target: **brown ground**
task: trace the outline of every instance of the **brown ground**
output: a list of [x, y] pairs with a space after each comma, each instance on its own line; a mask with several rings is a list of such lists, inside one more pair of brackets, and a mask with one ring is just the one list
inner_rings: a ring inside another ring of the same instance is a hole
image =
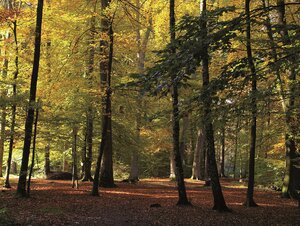
[[[72, 189], [69, 181], [57, 181], [33, 180], [31, 198], [15, 198], [15, 183], [12, 190], [3, 190], [0, 194], [0, 214], [5, 212], [10, 218], [21, 225], [98, 225], [208, 225], [291, 225], [300, 225], [300, 211], [295, 201], [279, 198], [280, 194], [277, 192], [262, 190], [256, 190], [255, 195], [255, 199], [260, 207], [256, 208], [245, 208], [242, 204], [245, 198], [246, 189], [238, 187], [238, 183], [226, 180], [222, 181], [224, 194], [227, 204], [234, 211], [231, 213], [221, 213], [211, 210], [212, 204], [212, 196], [210, 188], [204, 187], [202, 182], [194, 182], [187, 179], [187, 185], [188, 195], [194, 207], [181, 207], [175, 206], [177, 199], [177, 191], [174, 187], [175, 183], [165, 179], [149, 179], [140, 181], [138, 184], [116, 183], [118, 187], [109, 189], [101, 189], [101, 197], [94, 197], [90, 196], [91, 184], [88, 182], [81, 183], [78, 190]], [[162, 207], [158, 208], [150, 208], [150, 204], [159, 203]]]

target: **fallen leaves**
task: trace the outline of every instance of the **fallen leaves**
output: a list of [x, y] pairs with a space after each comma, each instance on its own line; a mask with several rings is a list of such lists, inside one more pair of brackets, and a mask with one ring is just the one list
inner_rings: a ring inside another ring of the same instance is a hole
[[[257, 208], [246, 208], [241, 204], [245, 201], [246, 189], [234, 186], [231, 186], [232, 182], [224, 180], [222, 182], [224, 194], [227, 204], [234, 211], [231, 213], [219, 213], [211, 210], [213, 202], [210, 188], [203, 187], [203, 182], [197, 182], [187, 179], [187, 186], [188, 196], [194, 206], [188, 208], [176, 206], [177, 198], [177, 191], [174, 186], [175, 184], [167, 179], [148, 179], [142, 180], [137, 184], [117, 183], [118, 187], [114, 188], [100, 188], [100, 197], [94, 197], [90, 195], [91, 188], [92, 184], [88, 182], [83, 182], [78, 190], [71, 188], [70, 182], [66, 181], [58, 181], [34, 180], [32, 186], [32, 197], [28, 199], [19, 199], [15, 198], [15, 187], [11, 190], [6, 190], [0, 197], [0, 209], [5, 209], [10, 218], [22, 225], [215, 225], [300, 225], [300, 210], [296, 207], [297, 205], [293, 200], [281, 199], [278, 192], [259, 190], [255, 191], [255, 200], [261, 206]], [[150, 208], [154, 204], [162, 206], [158, 208]]]

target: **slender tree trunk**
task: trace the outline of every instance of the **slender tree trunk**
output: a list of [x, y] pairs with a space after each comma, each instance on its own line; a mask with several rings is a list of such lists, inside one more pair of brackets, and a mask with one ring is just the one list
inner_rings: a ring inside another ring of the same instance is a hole
[[222, 177], [226, 177], [225, 174], [225, 134], [226, 136], [225, 131], [225, 126], [226, 128], [225, 123], [222, 128], [221, 135], [221, 156], [220, 171], [220, 176]]
[[233, 170], [233, 176], [234, 180], [236, 177], [236, 173], [237, 159], [237, 155], [239, 148], [239, 128], [240, 130], [239, 123], [240, 120], [238, 116], [235, 129], [235, 144], [234, 155]]
[[[179, 122], [180, 118], [179, 113], [178, 98], [179, 100], [178, 85], [176, 81], [175, 82], [176, 76], [176, 72], [171, 71], [171, 78], [173, 82], [172, 89], [172, 110], [173, 116], [172, 114], [173, 137], [173, 150], [175, 162], [175, 172], [178, 192], [179, 198], [177, 205], [191, 205], [187, 198], [186, 189], [184, 180], [184, 176], [181, 156], [179, 142], [180, 129]], [[175, 0], [170, 0], [170, 38], [171, 44], [175, 42]], [[175, 55], [176, 51], [175, 47], [172, 48], [172, 54]]]
[[180, 139], [179, 147], [181, 155], [181, 156], [183, 163], [183, 168], [185, 164], [185, 154], [187, 147], [187, 135], [189, 124], [189, 117], [188, 112], [187, 112], [183, 114], [182, 123], [182, 127]]
[[45, 148], [44, 161], [44, 174], [47, 179], [51, 171], [50, 168], [50, 144], [48, 143]]
[[[108, 133], [107, 134], [108, 124], [109, 120], [106, 120], [110, 115], [111, 110], [110, 107], [109, 101], [104, 102], [106, 103], [105, 110], [106, 110], [105, 119], [103, 122], [102, 133], [102, 137], [99, 149], [99, 152], [97, 160], [95, 174], [93, 183], [92, 194], [94, 196], [99, 196], [99, 183], [100, 169], [102, 158], [104, 153], [104, 149], [106, 144]], [[106, 91], [106, 98], [109, 99], [111, 98], [111, 91], [112, 90], [108, 89]]]
[[[94, 111], [92, 101], [91, 99], [88, 99], [89, 103], [88, 102], [87, 115], [86, 136], [86, 146], [87, 148], [86, 153], [84, 159], [83, 166], [84, 170], [83, 181], [93, 181], [92, 175], [91, 174], [93, 143], [93, 138], [94, 118], [93, 113]], [[95, 43], [96, 25], [96, 19], [93, 15], [89, 22], [90, 29], [88, 45], [88, 57], [87, 61], [88, 66], [87, 73], [87, 78], [89, 83], [89, 87], [92, 88], [93, 83], [94, 63], [95, 51], [95, 47], [96, 41]], [[96, 12], [96, 3], [94, 3], [94, 8], [93, 10], [95, 14]]]
[[[0, 134], [0, 177], [4, 176], [3, 175], [3, 158], [5, 146], [5, 142], [6, 136], [5, 132], [6, 122], [6, 116], [7, 114], [6, 109], [6, 105], [7, 104], [3, 103], [1, 105], [1, 120], [0, 127], [1, 125]], [[5, 46], [4, 52], [4, 56], [2, 73], [2, 77], [5, 79], [7, 78], [8, 72], [8, 68], [9, 64], [6, 47]], [[3, 98], [5, 98], [7, 94], [7, 91], [5, 87], [1, 92], [2, 99]], [[10, 37], [10, 33], [8, 33], [5, 38], [5, 39]]]
[[36, 113], [34, 125], [33, 144], [32, 153], [32, 158], [31, 165], [30, 169], [29, 176], [27, 184], [27, 195], [29, 198], [30, 194], [30, 191], [31, 179], [33, 172], [35, 160], [36, 141], [37, 131], [38, 118], [39, 114], [39, 110], [37, 107], [36, 112]]
[[208, 169], [207, 158], [207, 149], [206, 138], [204, 128], [202, 128], [201, 131], [201, 137], [198, 137], [202, 139], [197, 141], [201, 143], [199, 145], [200, 153], [200, 170], [199, 174], [200, 176], [200, 180], [208, 180], [208, 172], [207, 167]]
[[77, 158], [77, 142], [78, 128], [74, 127], [73, 130], [73, 137], [72, 154], [72, 188], [74, 188], [78, 189], [78, 175]]
[[251, 111], [252, 115], [251, 124], [251, 140], [250, 147], [249, 170], [249, 176], [247, 194], [245, 205], [247, 207], [253, 207], [257, 206], [253, 198], [254, 194], [254, 186], [255, 164], [255, 160], [256, 138], [256, 133], [257, 111], [257, 105], [256, 101], [257, 87], [257, 79], [256, 70], [252, 54], [251, 39], [251, 31], [250, 8], [250, 0], [245, 0], [245, 2], [246, 26], [247, 26], [246, 31], [247, 41], [246, 39], [247, 54], [248, 62], [251, 73], [252, 88], [251, 91]]
[[17, 91], [17, 81], [19, 73], [19, 49], [18, 45], [17, 26], [17, 21], [13, 21], [13, 30], [15, 46], [15, 55], [16, 53], [15, 60], [15, 69], [12, 88], [13, 90], [13, 95], [14, 101], [11, 108], [11, 124], [10, 128], [9, 145], [8, 155], [6, 172], [6, 176], [5, 183], [4, 187], [9, 188], [11, 187], [10, 184], [9, 176], [10, 174], [12, 157], [14, 141], [15, 132], [16, 118], [16, 111], [17, 107], [16, 103]]
[[40, 57], [41, 38], [42, 20], [43, 10], [43, 6], [44, 0], [38, 0], [37, 15], [36, 23], [35, 42], [33, 69], [31, 79], [30, 91], [29, 104], [26, 120], [25, 127], [25, 134], [22, 160], [20, 173], [17, 190], [17, 194], [21, 196], [26, 196], [26, 186], [28, 166], [29, 157], [32, 132], [32, 128], [34, 119], [34, 107], [36, 99], [36, 93], [39, 67]]
[[[214, 134], [211, 116], [211, 96], [210, 92], [208, 88], [209, 84], [209, 60], [208, 45], [204, 43], [202, 51], [203, 56], [202, 65], [203, 89], [205, 93], [205, 97], [203, 100], [203, 121], [207, 151], [208, 166], [209, 174], [211, 181], [214, 203], [213, 209], [220, 211], [230, 211], [226, 205], [225, 200], [223, 196], [222, 189], [219, 180], [218, 172], [215, 153], [214, 138]], [[206, 0], [201, 0], [201, 27], [203, 31], [202, 37], [204, 42], [207, 40], [208, 33], [207, 26], [207, 15]]]
[[[100, 42], [100, 53], [103, 58], [100, 62], [100, 74], [101, 86], [103, 90], [102, 107], [103, 117], [102, 115], [103, 124], [104, 124], [107, 123], [106, 139], [105, 144], [103, 156], [103, 161], [101, 166], [100, 177], [100, 186], [107, 187], [115, 187], [113, 173], [113, 161], [112, 138], [111, 101], [111, 95], [106, 94], [111, 92], [111, 77], [113, 54], [113, 35], [112, 20], [109, 16], [102, 13], [101, 22], [100, 20], [101, 27], [101, 31], [105, 37]], [[101, 0], [101, 6], [102, 12], [105, 12], [109, 6], [111, 0]], [[110, 111], [108, 113], [106, 108]], [[106, 114], [110, 114], [107, 117]], [[103, 130], [104, 125], [102, 127]]]
[[86, 128], [83, 129], [84, 133], [84, 138], [82, 146], [81, 157], [81, 163], [82, 163], [81, 167], [82, 165], [81, 170], [81, 175], [82, 181], [88, 181], [84, 178], [85, 176], [85, 168], [86, 162], [85, 164], [86, 160], [87, 149], [86, 142], [87, 144], [86, 137], [87, 137], [86, 134], [87, 131]]
[[204, 148], [204, 137], [203, 132], [200, 128], [198, 131], [196, 147], [195, 146], [194, 157], [193, 164], [192, 175], [192, 179], [201, 180], [199, 179], [204, 180], [204, 173], [203, 175], [201, 175], [200, 170], [200, 165], [205, 163], [201, 162], [200, 154], [201, 152]]

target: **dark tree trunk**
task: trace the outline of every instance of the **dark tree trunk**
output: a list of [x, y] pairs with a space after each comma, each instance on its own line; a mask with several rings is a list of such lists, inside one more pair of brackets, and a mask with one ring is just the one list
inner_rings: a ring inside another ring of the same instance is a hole
[[78, 188], [78, 175], [77, 158], [77, 144], [78, 128], [74, 127], [73, 130], [73, 137], [72, 154], [72, 188]]
[[249, 169], [249, 173], [248, 184], [247, 195], [245, 205], [247, 207], [253, 207], [257, 206], [253, 198], [254, 194], [254, 186], [255, 164], [255, 160], [256, 138], [256, 133], [257, 111], [257, 105], [256, 101], [257, 85], [257, 79], [256, 70], [252, 54], [251, 41], [251, 31], [250, 8], [250, 0], [245, 0], [245, 4], [246, 24], [247, 28], [246, 29], [246, 35], [247, 41], [246, 39], [247, 54], [248, 62], [251, 73], [252, 88], [251, 91], [251, 111], [252, 115], [251, 124], [251, 139], [250, 148]]
[[[175, 162], [175, 172], [178, 191], [179, 199], [176, 205], [191, 205], [187, 198], [186, 190], [185, 186], [183, 169], [182, 164], [182, 160], [180, 151], [179, 142], [180, 129], [179, 122], [180, 118], [179, 113], [178, 99], [179, 99], [178, 89], [178, 85], [176, 81], [176, 72], [171, 71], [171, 78], [173, 82], [172, 89], [172, 111], [173, 115], [172, 116], [173, 138], [173, 150]], [[175, 42], [175, 0], [170, 0], [170, 39], [171, 43]], [[175, 47], [172, 48], [172, 54], [176, 53]]]
[[29, 157], [33, 123], [34, 119], [34, 107], [36, 99], [36, 93], [39, 67], [40, 57], [41, 38], [42, 20], [43, 10], [43, 6], [44, 0], [38, 0], [37, 15], [36, 23], [35, 42], [33, 69], [31, 79], [30, 92], [29, 103], [26, 120], [25, 127], [25, 136], [24, 141], [22, 161], [21, 166], [20, 173], [17, 190], [17, 194], [21, 196], [26, 196], [26, 186], [28, 166]]
[[[4, 187], [9, 188], [11, 187], [10, 184], [9, 174], [10, 175], [12, 157], [14, 141], [15, 130], [16, 120], [16, 104], [14, 100], [11, 108], [11, 124], [10, 128], [9, 145], [8, 155], [6, 172], [6, 176], [5, 183]], [[13, 92], [13, 97], [15, 101], [17, 95], [17, 81], [19, 73], [19, 50], [18, 45], [17, 26], [17, 21], [13, 21], [13, 30], [15, 46], [15, 55], [16, 53], [15, 60], [15, 64], [14, 81], [12, 86]]]
[[27, 185], [27, 195], [29, 198], [30, 194], [30, 191], [31, 179], [33, 172], [35, 161], [35, 156], [36, 144], [37, 128], [39, 112], [39, 111], [38, 107], [36, 110], [36, 114], [35, 118], [34, 127], [33, 142], [32, 155], [31, 167], [30, 168], [28, 180]]
[[[113, 35], [112, 20], [109, 16], [104, 14], [110, 4], [110, 0], [101, 0], [101, 5], [102, 15], [100, 23], [101, 23], [101, 31], [106, 38], [100, 40], [100, 53], [103, 58], [100, 62], [100, 78], [102, 91], [103, 95], [102, 102], [102, 120], [103, 124], [102, 129], [104, 129], [104, 124], [107, 124], [106, 130], [106, 138], [100, 174], [100, 186], [107, 187], [115, 187], [113, 173], [113, 161], [112, 138], [111, 101], [111, 95], [106, 94], [111, 92], [111, 77], [113, 54]], [[109, 114], [108, 116], [105, 114]]]
[[[99, 149], [99, 152], [97, 160], [96, 167], [93, 184], [92, 193], [93, 196], [99, 196], [99, 185], [100, 169], [102, 158], [104, 153], [104, 149], [106, 144], [107, 138], [108, 132], [107, 134], [108, 124], [109, 120], [106, 119], [110, 116], [111, 109], [110, 108], [109, 101], [106, 101], [106, 106], [105, 108], [106, 112], [105, 117], [103, 122], [102, 133], [102, 137]], [[109, 99], [111, 98], [111, 91], [112, 90], [108, 89], [106, 91], [106, 98]]]
[[[203, 100], [203, 122], [205, 134], [205, 138], [207, 150], [208, 168], [209, 175], [211, 179], [212, 191], [213, 192], [214, 204], [213, 209], [220, 211], [230, 211], [226, 205], [225, 200], [223, 196], [222, 189], [219, 180], [218, 171], [215, 153], [214, 138], [214, 134], [211, 116], [211, 94], [208, 88], [209, 84], [209, 60], [208, 45], [204, 43], [202, 51], [203, 57], [202, 63], [203, 89], [205, 94]], [[201, 27], [203, 31], [202, 36], [203, 41], [207, 40], [208, 35], [206, 14], [207, 14], [206, 4], [206, 0], [201, 0]]]
[[226, 131], [225, 129], [226, 125], [224, 124], [222, 128], [221, 135], [221, 156], [220, 171], [220, 176], [222, 177], [226, 177], [225, 174], [225, 134], [226, 136], [225, 131]]
[[45, 148], [44, 161], [44, 174], [47, 179], [51, 171], [50, 168], [50, 144], [48, 143]]

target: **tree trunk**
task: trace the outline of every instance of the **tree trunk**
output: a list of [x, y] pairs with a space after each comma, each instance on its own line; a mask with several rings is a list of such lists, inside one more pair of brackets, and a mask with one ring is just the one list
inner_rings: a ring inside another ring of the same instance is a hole
[[[109, 101], [106, 101], [106, 106], [105, 108], [106, 112], [105, 117], [103, 122], [102, 133], [102, 137], [99, 149], [99, 152], [97, 160], [95, 174], [93, 183], [92, 194], [94, 196], [99, 196], [99, 183], [100, 169], [102, 158], [104, 153], [104, 149], [106, 144], [107, 138], [108, 132], [107, 134], [108, 124], [109, 120], [105, 120], [110, 116], [111, 109], [110, 108]], [[112, 90], [108, 89], [106, 91], [106, 98], [109, 99], [110, 99], [111, 91]]]
[[[234, 154], [233, 169], [233, 176], [234, 180], [236, 177], [236, 173], [237, 159], [237, 154], [239, 149], [238, 144], [239, 146], [239, 128], [240, 130], [239, 123], [240, 120], [238, 116], [237, 119], [235, 130], [235, 145]], [[241, 154], [241, 151], [240, 152]]]
[[[109, 16], [104, 14], [110, 4], [110, 0], [101, 0], [101, 4], [102, 14], [100, 23], [101, 25], [101, 31], [105, 37], [100, 41], [100, 54], [103, 58], [100, 62], [100, 78], [103, 96], [102, 99], [102, 120], [103, 124], [102, 129], [104, 129], [104, 124], [107, 123], [106, 139], [105, 144], [100, 174], [100, 186], [107, 187], [115, 187], [113, 173], [113, 160], [112, 139], [111, 100], [111, 95], [106, 94], [111, 92], [111, 77], [113, 54], [113, 37], [112, 20]], [[110, 114], [107, 117], [106, 114]]]
[[256, 138], [256, 133], [257, 111], [257, 105], [256, 101], [257, 87], [257, 79], [256, 70], [252, 54], [251, 39], [251, 31], [250, 8], [250, 0], [245, 0], [246, 27], [246, 35], [247, 41], [246, 39], [247, 54], [248, 62], [251, 73], [251, 80], [252, 84], [251, 95], [251, 111], [252, 115], [251, 122], [251, 137], [250, 148], [249, 169], [249, 173], [248, 184], [247, 195], [245, 205], [247, 207], [253, 207], [257, 206], [253, 198], [254, 192], [254, 186], [255, 164], [255, 160]]
[[40, 57], [41, 38], [42, 20], [43, 10], [43, 6], [44, 0], [38, 0], [37, 15], [36, 23], [35, 42], [33, 69], [31, 79], [30, 91], [29, 104], [27, 112], [25, 127], [25, 134], [23, 150], [22, 160], [20, 173], [17, 190], [17, 194], [21, 196], [26, 196], [26, 186], [28, 166], [29, 157], [33, 123], [34, 119], [34, 107], [36, 99], [36, 93], [39, 67]]
[[[180, 118], [179, 113], [178, 99], [179, 99], [178, 89], [178, 85], [176, 81], [175, 82], [176, 76], [176, 72], [171, 70], [171, 78], [173, 82], [172, 89], [172, 116], [173, 138], [173, 149], [175, 164], [175, 172], [178, 191], [179, 199], [176, 205], [191, 205], [187, 198], [184, 177], [182, 162], [179, 143], [180, 128], [179, 123]], [[175, 43], [175, 0], [170, 0], [170, 39], [171, 43]], [[175, 54], [177, 49], [173, 48], [171, 54]]]
[[30, 192], [31, 178], [33, 173], [35, 160], [36, 141], [37, 131], [38, 117], [39, 113], [39, 109], [37, 107], [36, 111], [36, 115], [35, 118], [34, 127], [33, 142], [32, 155], [31, 168], [30, 166], [29, 176], [27, 184], [27, 194], [28, 198], [30, 196]]
[[85, 176], [83, 177], [89, 181], [93, 181], [92, 175], [91, 172], [92, 163], [93, 141], [93, 111], [91, 107], [88, 111], [88, 115], [87, 120], [88, 118], [87, 125], [87, 136], [86, 140], [87, 150], [87, 154], [85, 160], [84, 174]]
[[7, 163], [6, 172], [6, 176], [5, 183], [4, 187], [8, 188], [12, 187], [10, 185], [10, 181], [9, 177], [11, 169], [12, 156], [13, 150], [15, 132], [16, 118], [16, 112], [17, 106], [15, 102], [16, 101], [17, 93], [17, 81], [19, 73], [19, 49], [18, 45], [17, 26], [17, 21], [13, 21], [13, 30], [15, 46], [15, 55], [16, 53], [15, 60], [15, 64], [14, 81], [12, 87], [13, 91], [13, 95], [14, 101], [11, 108], [11, 124], [10, 129], [9, 146]]
[[47, 179], [51, 171], [50, 168], [50, 144], [48, 143], [45, 148], [44, 164], [44, 174]]
[[182, 123], [182, 127], [180, 139], [179, 147], [181, 155], [181, 156], [183, 163], [183, 168], [185, 164], [185, 154], [187, 147], [187, 135], [189, 124], [189, 116], [188, 112], [187, 112], [183, 114]]
[[86, 138], [87, 137], [86, 134], [87, 130], [86, 132], [86, 128], [83, 129], [84, 133], [84, 138], [82, 146], [81, 157], [81, 175], [82, 181], [88, 181], [83, 177], [85, 177], [85, 173], [86, 157], [87, 151], [86, 153], [87, 148], [86, 143], [87, 143]]
[[78, 189], [78, 176], [77, 153], [77, 142], [78, 128], [74, 127], [73, 130], [73, 137], [72, 154], [72, 188], [74, 188]]
[[[83, 166], [84, 170], [83, 181], [93, 181], [93, 179], [91, 173], [92, 160], [93, 136], [94, 119], [93, 112], [94, 112], [93, 108], [93, 104], [91, 99], [88, 99], [87, 117], [86, 134], [86, 146], [87, 148], [86, 153], [84, 159]], [[96, 25], [96, 19], [93, 15], [89, 22], [90, 29], [88, 45], [88, 53], [87, 66], [88, 64], [87, 73], [87, 78], [89, 83], [89, 87], [92, 88], [94, 67], [95, 47], [96, 41], [95, 43]], [[93, 10], [95, 14], [96, 12], [96, 2]]]
[[[202, 65], [203, 87], [204, 93], [205, 93], [203, 101], [203, 122], [205, 134], [205, 138], [207, 150], [208, 167], [209, 175], [211, 179], [212, 191], [213, 192], [214, 204], [213, 209], [220, 211], [230, 211], [226, 205], [223, 195], [221, 186], [219, 180], [218, 172], [215, 153], [214, 138], [214, 134], [211, 116], [211, 104], [212, 100], [211, 98], [211, 94], [208, 88], [209, 84], [209, 60], [208, 45], [204, 43], [202, 51], [203, 56]], [[207, 18], [206, 20], [207, 15], [206, 0], [201, 0], [201, 27], [203, 31], [202, 36], [202, 41], [207, 40], [208, 33], [207, 26]]]
[[206, 164], [202, 161], [200, 160], [204, 158], [200, 158], [200, 153], [203, 151], [204, 147], [204, 137], [203, 132], [200, 128], [198, 131], [196, 147], [195, 146], [194, 157], [193, 164], [192, 175], [192, 179], [200, 180], [204, 180], [204, 172], [201, 176], [200, 167], [200, 165], [202, 164]]
[[[1, 105], [1, 120], [0, 127], [1, 125], [0, 134], [0, 177], [4, 176], [3, 175], [3, 158], [5, 146], [5, 142], [6, 136], [5, 132], [6, 122], [6, 116], [7, 114], [6, 109], [6, 105], [7, 104], [3, 103]], [[4, 52], [4, 56], [2, 73], [2, 77], [5, 79], [7, 78], [8, 70], [9, 63], [7, 53], [6, 48], [5, 46]], [[5, 88], [1, 91], [1, 95], [4, 100], [6, 98], [7, 92], [6, 88]], [[8, 39], [10, 37], [10, 33], [9, 33], [6, 35]]]
[[226, 177], [225, 174], [225, 129], [226, 125], [224, 124], [222, 128], [221, 135], [221, 156], [220, 171], [220, 176], [222, 177]]

